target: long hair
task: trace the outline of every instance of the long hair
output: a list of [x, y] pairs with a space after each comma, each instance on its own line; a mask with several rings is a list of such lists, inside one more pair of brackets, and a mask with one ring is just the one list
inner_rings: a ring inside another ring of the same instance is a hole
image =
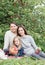
[[21, 41], [19, 36], [18, 36], [14, 37], [13, 41], [13, 45], [15, 45], [16, 47], [15, 40], [17, 38], [18, 38], [19, 42], [19, 47], [21, 45]]
[[27, 32], [24, 26], [23, 25], [19, 25], [21, 26], [18, 26], [17, 31], [17, 35], [20, 36], [22, 36], [18, 33], [20, 32], [18, 31], [20, 27], [23, 28], [25, 35], [27, 35]]

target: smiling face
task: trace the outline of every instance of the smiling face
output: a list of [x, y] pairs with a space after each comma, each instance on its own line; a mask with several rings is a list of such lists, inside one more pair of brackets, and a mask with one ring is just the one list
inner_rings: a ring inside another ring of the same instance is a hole
[[14, 40], [14, 45], [20, 46], [18, 45], [20, 45], [20, 41], [18, 37], [17, 36]]
[[17, 31], [17, 35], [21, 37], [25, 36], [26, 34], [27, 36], [27, 32], [24, 26], [23, 25], [19, 25], [21, 26], [18, 26]]
[[14, 34], [17, 30], [17, 25], [12, 23], [10, 25], [10, 29]]
[[19, 27], [18, 30], [18, 32], [20, 36], [24, 36], [25, 34], [25, 32], [23, 28], [21, 27]]

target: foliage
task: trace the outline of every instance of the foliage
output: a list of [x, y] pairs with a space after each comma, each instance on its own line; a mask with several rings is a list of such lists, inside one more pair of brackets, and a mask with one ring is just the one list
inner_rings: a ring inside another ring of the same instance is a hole
[[9, 24], [13, 21], [17, 23], [18, 24], [23, 24], [29, 33], [30, 34], [34, 37], [36, 44], [41, 47], [44, 52], [45, 50], [45, 0], [0, 0], [0, 47], [2, 48], [3, 47], [4, 37], [5, 32], [9, 29]]

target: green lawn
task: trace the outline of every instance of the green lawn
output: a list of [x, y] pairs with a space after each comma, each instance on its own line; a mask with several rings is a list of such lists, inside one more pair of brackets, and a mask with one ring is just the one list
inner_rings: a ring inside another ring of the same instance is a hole
[[18, 58], [5, 60], [0, 60], [0, 65], [45, 65], [45, 60], [40, 60], [28, 57], [25, 57], [20, 59]]

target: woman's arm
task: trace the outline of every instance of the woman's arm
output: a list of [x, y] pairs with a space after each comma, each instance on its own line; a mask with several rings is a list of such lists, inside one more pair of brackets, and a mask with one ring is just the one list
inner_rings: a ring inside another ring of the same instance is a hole
[[34, 37], [30, 37], [30, 42], [34, 49], [38, 49], [38, 47], [35, 42], [33, 38]]
[[9, 36], [8, 32], [6, 32], [4, 38], [4, 45], [3, 50], [8, 49], [9, 45]]
[[38, 54], [40, 54], [38, 53], [42, 50], [38, 47], [37, 46], [33, 38], [31, 36], [31, 43], [34, 49], [35, 49], [35, 53]]

